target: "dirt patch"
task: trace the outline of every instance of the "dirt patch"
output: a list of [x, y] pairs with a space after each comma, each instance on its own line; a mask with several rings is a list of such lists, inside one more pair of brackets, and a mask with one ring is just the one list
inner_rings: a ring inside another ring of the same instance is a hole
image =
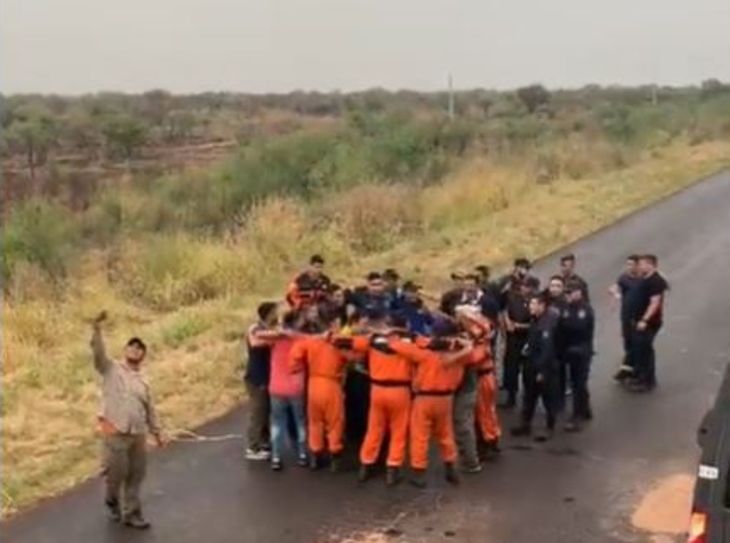
[[684, 473], [670, 476], [662, 480], [645, 495], [632, 517], [631, 521], [634, 527], [651, 533], [662, 534], [682, 534], [687, 531], [689, 514], [691, 507], [691, 499], [694, 480], [692, 476]]

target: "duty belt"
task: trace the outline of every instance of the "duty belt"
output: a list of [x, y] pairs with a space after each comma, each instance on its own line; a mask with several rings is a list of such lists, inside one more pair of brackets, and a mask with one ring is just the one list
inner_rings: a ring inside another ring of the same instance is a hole
[[385, 387], [405, 387], [410, 388], [411, 382], [407, 380], [403, 380], [375, 379], [371, 378], [370, 383], [378, 386]]
[[450, 396], [454, 394], [454, 390], [420, 390], [415, 392], [415, 396]]

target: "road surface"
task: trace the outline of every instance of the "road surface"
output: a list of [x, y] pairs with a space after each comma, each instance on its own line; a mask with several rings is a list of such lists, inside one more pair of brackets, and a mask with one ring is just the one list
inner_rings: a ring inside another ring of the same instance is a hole
[[[448, 488], [437, 473], [426, 492], [403, 485], [389, 490], [377, 479], [361, 488], [355, 481], [355, 473], [310, 473], [293, 467], [280, 474], [271, 473], [266, 464], [244, 464], [240, 442], [180, 444], [153, 456], [145, 493], [146, 513], [155, 522], [151, 531], [139, 534], [107, 522], [101, 509], [101, 484], [95, 479], [2, 525], [2, 540], [14, 543], [103, 543], [121, 541], [188, 543], [370, 541], [454, 541], [535, 543], [681, 541], [681, 536], [654, 536], [632, 525], [632, 514], [647, 492], [673, 474], [694, 472], [696, 459], [695, 429], [718, 387], [723, 369], [730, 359], [728, 332], [730, 325], [730, 172], [715, 176], [570, 246], [578, 257], [579, 272], [590, 282], [598, 319], [597, 350], [591, 382], [596, 420], [580, 435], [561, 434], [548, 445], [506, 438], [503, 458], [480, 475], [467, 477], [460, 488]], [[616, 386], [610, 379], [621, 353], [617, 317], [603, 292], [620, 270], [628, 253], [654, 251], [671, 285], [665, 328], [657, 341], [659, 387], [653, 394], [633, 395]], [[212, 434], [242, 431], [241, 410], [205, 427], [201, 432]], [[543, 278], [557, 267], [556, 257], [548, 257], [536, 269]]]

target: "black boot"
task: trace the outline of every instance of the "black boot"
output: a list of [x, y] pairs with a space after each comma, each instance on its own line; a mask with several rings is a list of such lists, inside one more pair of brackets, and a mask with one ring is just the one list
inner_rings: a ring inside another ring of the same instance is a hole
[[410, 483], [414, 486], [418, 488], [425, 488], [427, 483], [426, 480], [426, 469], [413, 469], [411, 478]]
[[454, 485], [458, 485], [460, 483], [460, 479], [456, 470], [455, 464], [452, 462], [445, 462], [445, 479], [450, 483]]
[[386, 473], [386, 485], [390, 487], [397, 485], [401, 480], [401, 476], [399, 467], [388, 467]]
[[372, 475], [372, 465], [365, 464], [361, 464], [358, 475], [358, 482], [363, 483], [370, 479]]
[[341, 469], [341, 454], [332, 454], [331, 456], [330, 467], [330, 472], [333, 473], [337, 473], [342, 470]]
[[320, 454], [312, 453], [309, 458], [309, 466], [310, 470], [315, 471], [317, 471], [321, 466]]
[[118, 500], [114, 499], [108, 499], [104, 501], [107, 508], [109, 517], [112, 521], [117, 522], [121, 522], [122, 518]]
[[498, 404], [498, 407], [504, 409], [513, 409], [516, 405], [516, 393], [510, 391], [506, 400]]
[[499, 439], [496, 439], [485, 442], [485, 461], [492, 461], [497, 460], [501, 452], [501, 448], [499, 446]]
[[518, 437], [529, 436], [531, 433], [531, 426], [527, 423], [523, 423], [511, 429], [511, 435]]

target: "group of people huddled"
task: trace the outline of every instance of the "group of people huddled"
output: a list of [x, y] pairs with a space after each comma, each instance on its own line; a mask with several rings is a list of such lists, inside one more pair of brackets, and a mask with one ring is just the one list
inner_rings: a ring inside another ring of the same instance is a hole
[[[403, 282], [395, 269], [368, 273], [364, 285], [349, 289], [333, 283], [324, 273], [324, 258], [314, 255], [308, 267], [288, 285], [284, 310], [275, 302], [263, 302], [258, 309], [259, 319], [246, 334], [247, 358], [245, 381], [249, 398], [246, 459], [271, 461], [272, 470], [282, 470], [286, 436], [296, 444], [296, 464], [316, 470], [328, 463], [332, 471], [340, 470], [343, 449], [348, 438], [359, 442], [360, 480], [365, 481], [374, 474], [382, 449], [386, 448], [386, 483], [392, 486], [401, 480], [408, 450], [412, 484], [424, 487], [430, 440], [437, 444], [448, 482], [459, 483], [458, 470], [473, 474], [482, 470], [483, 463], [500, 455], [501, 428], [497, 408], [515, 408], [521, 384], [523, 391], [520, 423], [510, 431], [515, 436], [533, 435], [532, 421], [539, 401], [547, 414], [545, 428], [534, 432], [536, 441], [550, 440], [570, 393], [574, 402], [564, 430], [575, 433], [592, 417], [588, 389], [588, 376], [593, 349], [594, 317], [586, 282], [575, 272], [575, 256], [565, 255], [560, 268], [543, 290], [527, 259], [516, 259], [512, 272], [493, 281], [488, 266], [477, 266], [472, 273], [452, 273], [453, 286], [440, 297], [431, 296], [412, 280]], [[500, 388], [494, 356], [502, 344], [504, 352], [501, 385], [505, 399], [499, 402]]]
[[[480, 473], [483, 462], [499, 457], [501, 432], [497, 407], [515, 408], [522, 387], [522, 407], [518, 424], [510, 430], [514, 436], [529, 436], [538, 401], [544, 406], [546, 425], [533, 436], [540, 441], [549, 440], [571, 394], [573, 403], [564, 430], [578, 432], [592, 416], [587, 382], [593, 353], [594, 317], [586, 281], [575, 273], [576, 258], [570, 254], [561, 257], [561, 267], [543, 290], [527, 259], [516, 259], [511, 273], [492, 281], [488, 266], [477, 266], [472, 273], [453, 273], [453, 286], [440, 297], [430, 296], [413, 280], [402, 283], [395, 269], [369, 273], [363, 286], [348, 290], [332, 283], [323, 271], [324, 259], [315, 255], [288, 287], [284, 312], [277, 302], [263, 302], [258, 308], [258, 320], [246, 333], [247, 358], [245, 381], [249, 398], [246, 459], [270, 461], [273, 470], [282, 470], [286, 436], [292, 436], [298, 465], [318, 469], [328, 462], [333, 471], [339, 470], [346, 441], [359, 443], [360, 481], [368, 480], [385, 451], [387, 485], [399, 483], [408, 452], [413, 484], [424, 487], [430, 440], [436, 441], [449, 483], [459, 483], [458, 467], [469, 473]], [[102, 378], [102, 406], [98, 419], [104, 446], [105, 504], [112, 519], [133, 528], [146, 529], [151, 524], [143, 517], [139, 493], [146, 471], [146, 434], [151, 433], [161, 448], [169, 442], [159, 424], [149, 386], [141, 370], [148, 348], [138, 336], [127, 341], [121, 362], [108, 358], [101, 331], [108, 314], [101, 312], [93, 321], [92, 349], [95, 368]], [[615, 379], [634, 392], [648, 392], [656, 386], [654, 340], [663, 322], [663, 303], [668, 284], [658, 270], [655, 255], [632, 255], [610, 292], [620, 301], [625, 356]], [[495, 353], [503, 351], [501, 378], [498, 382]], [[498, 406], [500, 388], [504, 398]]]

